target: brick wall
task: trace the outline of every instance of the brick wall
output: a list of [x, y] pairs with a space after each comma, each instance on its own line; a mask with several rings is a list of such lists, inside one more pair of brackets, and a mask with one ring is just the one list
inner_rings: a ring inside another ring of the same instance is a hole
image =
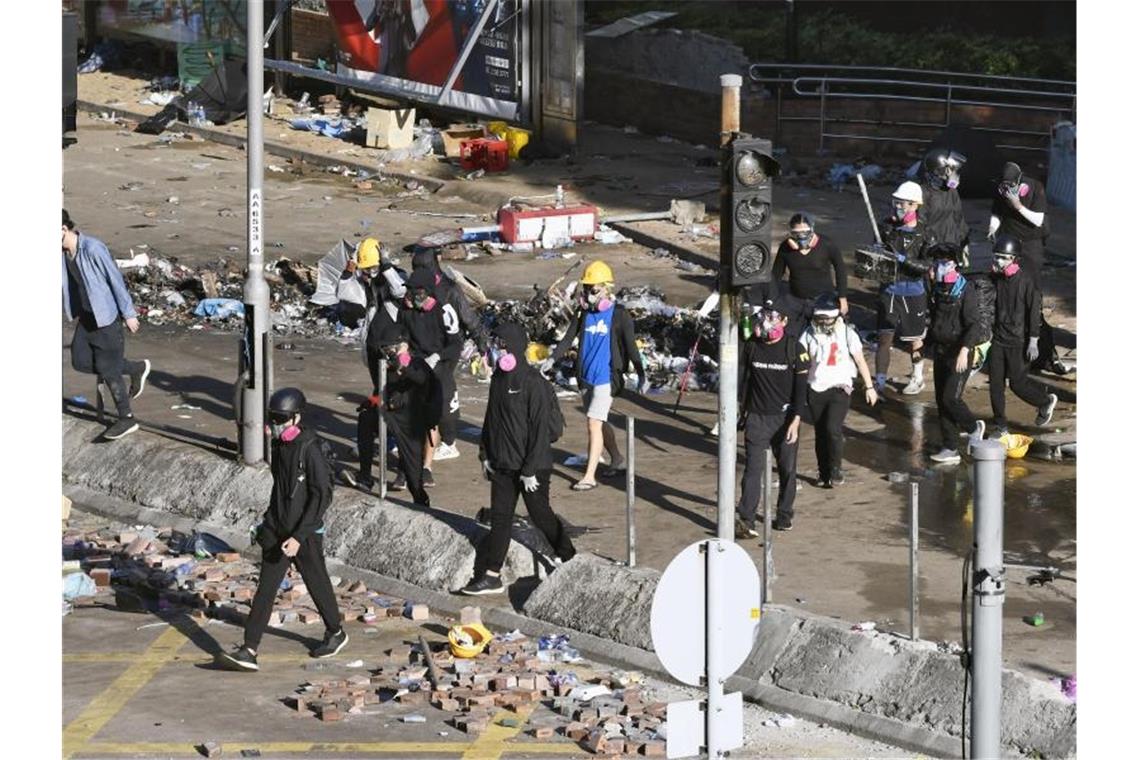
[[291, 12], [293, 45], [292, 60], [314, 61], [319, 57], [331, 63], [335, 60], [337, 39], [333, 20], [328, 14], [294, 8]]

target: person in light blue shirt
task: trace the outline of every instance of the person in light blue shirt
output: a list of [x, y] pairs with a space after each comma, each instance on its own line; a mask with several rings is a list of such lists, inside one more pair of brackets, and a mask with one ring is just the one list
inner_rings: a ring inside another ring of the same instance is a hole
[[[151, 366], [149, 360], [129, 361], [124, 358], [125, 341], [123, 323], [133, 333], [139, 330], [138, 316], [122, 276], [104, 243], [77, 230], [67, 211], [62, 212], [62, 281], [63, 311], [68, 321], [78, 321], [71, 345], [72, 366], [78, 372], [98, 375], [100, 387], [107, 386], [120, 418], [103, 433], [105, 438], [114, 440], [136, 431], [138, 424], [131, 411], [130, 400], [142, 394]], [[129, 390], [123, 379], [124, 374], [130, 378]]]

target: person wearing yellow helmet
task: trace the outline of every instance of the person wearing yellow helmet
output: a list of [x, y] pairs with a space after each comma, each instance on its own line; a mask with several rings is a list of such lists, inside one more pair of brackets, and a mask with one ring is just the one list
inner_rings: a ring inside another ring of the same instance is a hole
[[365, 238], [358, 246], [354, 255], [347, 261], [336, 290], [338, 300], [337, 315], [339, 322], [349, 329], [357, 329], [374, 303], [373, 281], [380, 275], [384, 258], [380, 242], [375, 238]]
[[586, 268], [581, 281], [578, 311], [574, 316], [563, 338], [543, 367], [545, 373], [559, 362], [576, 340], [578, 345], [576, 377], [579, 390], [583, 397], [589, 441], [586, 472], [571, 488], [577, 491], [591, 490], [597, 486], [595, 477], [603, 446], [610, 456], [611, 466], [603, 475], [615, 475], [624, 471], [624, 464], [613, 428], [607, 421], [613, 398], [620, 395], [624, 387], [624, 373], [631, 363], [638, 374], [638, 391], [644, 393], [648, 391], [648, 383], [640, 354], [636, 344], [633, 320], [625, 309], [615, 302], [613, 293], [614, 281], [612, 270], [603, 261], [594, 261]]

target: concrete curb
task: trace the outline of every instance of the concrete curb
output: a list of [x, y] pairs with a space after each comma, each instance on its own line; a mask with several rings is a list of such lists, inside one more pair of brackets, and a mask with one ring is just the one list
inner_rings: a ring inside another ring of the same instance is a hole
[[[850, 631], [850, 624], [772, 605], [763, 615], [754, 652], [727, 686], [766, 706], [838, 726], [848, 731], [935, 756], [956, 757], [960, 738], [963, 672], [957, 656], [941, 652], [930, 642], [912, 642], [884, 633]], [[112, 443], [92, 444], [102, 428], [98, 424], [64, 415], [62, 464], [64, 492], [79, 505], [129, 522], [144, 521], [183, 528], [196, 527], [215, 532], [240, 547], [248, 545], [248, 529], [264, 508], [271, 478], [266, 468], [247, 468], [196, 447], [142, 432]], [[532, 634], [566, 630], [580, 650], [595, 658], [663, 675], [649, 636], [649, 610], [660, 573], [651, 569], [628, 570], [593, 555], [580, 555], [545, 579], [535, 551], [513, 540], [504, 569], [505, 582], [512, 585], [512, 607], [490, 608], [484, 618], [489, 624]], [[445, 593], [465, 582], [473, 570], [475, 543], [485, 530], [469, 519], [439, 510], [418, 511], [339, 487], [326, 519], [328, 556], [344, 571], [379, 580], [382, 588], [454, 613], [472, 600]], [[1076, 708], [1047, 683], [1007, 670], [1003, 676], [1003, 744], [1007, 752], [1052, 758], [1074, 755], [1076, 746]], [[537, 576], [539, 583], [525, 603], [520, 596]]]

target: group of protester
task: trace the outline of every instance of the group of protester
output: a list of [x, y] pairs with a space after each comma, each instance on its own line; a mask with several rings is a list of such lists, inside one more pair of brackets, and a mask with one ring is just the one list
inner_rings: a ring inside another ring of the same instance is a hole
[[[793, 524], [799, 432], [805, 418], [814, 426], [820, 487], [843, 485], [843, 426], [859, 376], [866, 404], [873, 407], [886, 389], [892, 343], [898, 339], [910, 350], [912, 372], [902, 394], [922, 392], [925, 356], [931, 358], [942, 448], [931, 457], [939, 463], [959, 463], [959, 432], [981, 439], [987, 427], [961, 399], [965, 381], [988, 355], [993, 438], [1006, 434], [1005, 384], [1037, 410], [1036, 425], [1048, 424], [1058, 399], [1026, 376], [1031, 364], [1062, 373], [1041, 308], [1040, 275], [1047, 228], [1043, 187], [1010, 162], [1002, 173], [989, 231], [994, 253], [992, 271], [983, 278], [966, 276], [968, 232], [955, 186], [965, 158], [950, 150], [932, 150], [924, 160], [924, 181], [900, 184], [880, 231], [884, 247], [897, 261], [896, 277], [880, 286], [874, 376], [864, 358], [861, 335], [848, 320], [847, 277], [843, 256], [807, 213], [795, 213], [774, 261], [773, 281], [746, 291], [739, 384], [746, 454], [736, 536], [754, 536], [766, 449], [773, 449], [780, 486], [774, 529], [789, 530]], [[574, 545], [549, 504], [554, 443], [565, 425], [548, 373], [576, 345], [576, 379], [587, 421], [588, 453], [584, 475], [570, 487], [577, 492], [596, 488], [603, 449], [611, 459], [602, 476], [621, 474], [625, 467], [608, 414], [632, 366], [642, 394], [649, 388], [629, 313], [615, 301], [613, 271], [601, 260], [589, 264], [580, 283], [578, 311], [549, 359], [537, 368], [526, 360], [530, 338], [520, 324], [502, 321], [487, 331], [454, 281], [440, 270], [437, 249], [416, 250], [410, 275], [393, 266], [378, 239], [363, 239], [345, 266], [340, 285], [365, 293], [364, 305], [345, 299], [337, 307], [340, 322], [359, 328], [372, 392], [358, 410], [359, 469], [340, 473], [354, 486], [370, 492], [376, 444], [395, 448], [399, 468], [391, 490], [407, 488], [415, 504], [428, 508], [433, 462], [455, 458], [459, 400], [454, 376], [465, 339], [473, 339], [492, 374], [478, 457], [491, 489], [490, 532], [478, 548], [474, 577], [458, 592], [473, 595], [503, 593], [500, 574], [519, 497], [560, 563], [575, 556]], [[231, 667], [257, 671], [257, 651], [281, 581], [290, 564], [296, 563], [326, 625], [325, 639], [310, 652], [316, 657], [331, 657], [348, 644], [323, 557], [323, 515], [332, 499], [335, 464], [318, 434], [301, 422], [307, 400], [298, 388], [282, 388], [271, 397], [266, 414], [272, 441], [273, 491], [255, 539], [263, 551], [263, 564], [242, 645], [223, 657]], [[125, 360], [123, 326], [137, 332], [137, 315], [117, 266], [101, 241], [80, 233], [64, 210], [62, 234], [64, 314], [79, 321], [72, 344], [72, 364], [78, 371], [96, 374], [118, 408], [119, 418], [104, 434], [114, 440], [138, 429], [129, 404], [144, 388], [151, 363]], [[392, 440], [377, 442], [381, 416]]]

